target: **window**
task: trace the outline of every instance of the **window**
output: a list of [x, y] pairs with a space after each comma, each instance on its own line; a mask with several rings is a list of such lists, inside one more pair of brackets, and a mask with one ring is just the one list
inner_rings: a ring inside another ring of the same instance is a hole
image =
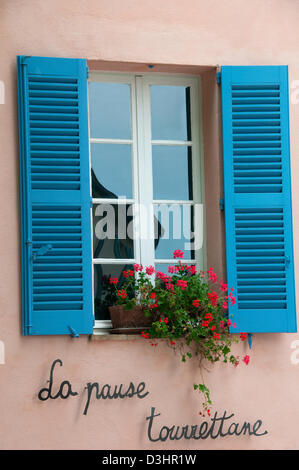
[[[105, 74], [91, 76], [89, 84], [90, 89], [89, 114], [86, 59], [78, 59], [17, 56], [19, 120], [21, 233], [22, 257], [22, 331], [24, 335], [69, 335], [92, 334], [94, 330], [93, 297], [95, 297], [97, 326], [110, 326], [104, 303], [110, 298], [102, 291], [104, 275], [120, 275], [123, 267], [139, 263], [165, 270], [175, 248], [183, 249], [189, 262], [204, 266], [203, 221], [203, 171], [201, 164], [199, 86], [196, 78], [151, 75], [111, 77]], [[215, 157], [223, 160], [224, 206], [227, 283], [235, 288], [236, 303], [228, 309], [241, 331], [251, 333], [297, 332], [295, 298], [290, 164], [288, 66], [223, 66], [217, 80], [214, 74], [209, 75], [209, 86], [221, 95], [223, 148]], [[111, 229], [111, 219], [118, 237], [103, 237], [104, 233]], [[205, 116], [216, 112], [205, 107]], [[212, 135], [214, 128], [209, 127], [207, 134]], [[90, 186], [90, 171], [94, 182]], [[206, 194], [211, 190], [207, 183]]]
[[166, 271], [173, 260], [173, 251], [180, 248], [185, 254], [184, 261], [202, 268], [204, 263], [203, 234], [203, 188], [200, 129], [199, 81], [195, 77], [114, 75], [93, 72], [90, 76], [88, 86], [89, 104], [89, 120], [93, 238], [93, 271], [95, 318], [97, 327], [110, 327], [108, 307], [113, 299], [113, 289], [108, 281], [110, 277], [117, 277], [121, 282], [123, 269], [133, 269], [133, 263], [154, 266], [156, 270]]

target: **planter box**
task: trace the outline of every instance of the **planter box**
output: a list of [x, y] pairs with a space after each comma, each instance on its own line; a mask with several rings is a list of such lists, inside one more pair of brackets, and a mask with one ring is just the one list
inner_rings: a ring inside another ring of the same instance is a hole
[[114, 328], [137, 328], [150, 327], [154, 320], [154, 316], [146, 317], [143, 308], [140, 306], [135, 306], [130, 310], [126, 310], [122, 305], [110, 306], [109, 310], [113, 327]]

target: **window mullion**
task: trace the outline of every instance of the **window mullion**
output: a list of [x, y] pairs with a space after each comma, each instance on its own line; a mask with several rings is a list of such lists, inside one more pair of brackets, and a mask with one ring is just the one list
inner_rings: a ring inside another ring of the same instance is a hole
[[143, 77], [136, 76], [136, 98], [137, 120], [137, 139], [138, 155], [139, 191], [139, 215], [140, 251], [141, 263], [146, 266], [154, 265], [154, 229], [153, 206], [153, 188], [151, 142], [150, 100], [149, 91], [149, 87], [144, 84]]

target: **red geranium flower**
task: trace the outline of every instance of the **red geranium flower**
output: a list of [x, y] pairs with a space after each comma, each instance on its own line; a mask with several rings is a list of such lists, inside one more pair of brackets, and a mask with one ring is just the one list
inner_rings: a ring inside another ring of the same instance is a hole
[[211, 292], [213, 293], [208, 293], [208, 296], [210, 301], [212, 305], [213, 306], [217, 306], [218, 302], [218, 294], [215, 292]]
[[151, 275], [155, 272], [155, 268], [152, 266], [148, 266], [150, 267], [146, 267], [146, 274]]
[[181, 280], [177, 280], [177, 285], [183, 290], [185, 290], [187, 286], [187, 281]]
[[124, 300], [127, 296], [127, 292], [123, 289], [117, 291], [117, 295], [123, 299]]
[[183, 258], [184, 254], [181, 250], [178, 249], [173, 252], [173, 257], [176, 258]]
[[250, 356], [249, 355], [245, 355], [243, 359], [243, 362], [247, 365], [248, 365], [250, 360]]

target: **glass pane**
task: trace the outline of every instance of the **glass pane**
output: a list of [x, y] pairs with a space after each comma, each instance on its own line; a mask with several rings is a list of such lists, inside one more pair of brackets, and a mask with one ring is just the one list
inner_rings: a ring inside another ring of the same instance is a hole
[[173, 204], [169, 205], [166, 204], [154, 205], [155, 243], [155, 259], [173, 259], [173, 252], [178, 249], [184, 252], [184, 259], [194, 259], [194, 252], [193, 247], [189, 245], [194, 241], [193, 234], [193, 208], [186, 205]]
[[131, 145], [119, 144], [98, 144], [92, 143], [91, 148], [92, 186], [92, 196], [95, 198], [116, 198], [121, 197], [132, 198], [132, 170]]
[[126, 84], [93, 82], [89, 82], [89, 103], [90, 125], [90, 138], [106, 138], [131, 139], [130, 94], [130, 85]]
[[178, 86], [150, 85], [151, 105], [152, 139], [155, 140], [191, 140], [190, 111], [190, 87]]
[[192, 194], [192, 151], [191, 147], [183, 146], [159, 146], [153, 145], [152, 148], [153, 174], [153, 187], [154, 199], [185, 200], [192, 200]]
[[121, 264], [122, 265], [101, 264], [103, 265], [94, 264], [94, 291], [95, 313], [95, 320], [110, 320], [109, 307], [110, 306], [116, 303], [116, 289], [114, 285], [109, 282], [110, 277], [119, 279], [118, 288], [121, 288], [124, 278], [122, 273], [123, 271], [129, 269], [133, 270], [133, 266]]
[[133, 228], [133, 206], [121, 204], [120, 205], [110, 204], [93, 204], [93, 258], [108, 258], [113, 259], [134, 258], [134, 242], [133, 237], [134, 233]]

